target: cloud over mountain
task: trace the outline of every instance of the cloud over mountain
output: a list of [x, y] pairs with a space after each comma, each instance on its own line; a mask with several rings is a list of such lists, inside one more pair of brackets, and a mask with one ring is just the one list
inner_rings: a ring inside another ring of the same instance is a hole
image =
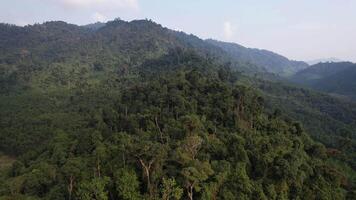
[[231, 23], [232, 22], [226, 21], [225, 21], [223, 25], [223, 31], [225, 39], [230, 40], [234, 35], [235, 29]]

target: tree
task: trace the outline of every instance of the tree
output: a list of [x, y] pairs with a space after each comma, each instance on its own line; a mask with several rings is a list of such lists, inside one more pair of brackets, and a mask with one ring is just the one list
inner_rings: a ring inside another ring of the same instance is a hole
[[92, 142], [94, 146], [93, 156], [95, 160], [95, 164], [96, 176], [101, 177], [101, 169], [102, 163], [105, 159], [106, 161], [107, 154], [107, 150], [105, 145], [103, 142], [103, 138], [101, 133], [97, 131], [94, 131], [92, 135]]
[[180, 200], [182, 196], [183, 192], [183, 189], [178, 186], [174, 178], [168, 178], [170, 179], [163, 178], [162, 183], [161, 190], [162, 196], [162, 200]]
[[83, 180], [79, 185], [76, 193], [76, 197], [79, 199], [84, 200], [94, 200], [92, 199], [99, 200], [108, 200], [108, 193], [106, 189], [105, 188], [108, 183], [110, 179], [108, 177], [98, 178], [100, 177], [96, 177], [89, 180]]
[[154, 173], [159, 171], [162, 166], [165, 159], [167, 155], [167, 146], [161, 143], [154, 141], [147, 140], [146, 138], [136, 138], [135, 143], [133, 143], [133, 153], [137, 160], [142, 170], [143, 174], [143, 178], [146, 182], [146, 189], [151, 199], [154, 196], [156, 183]]
[[225, 186], [224, 190], [226, 190], [222, 193], [225, 193], [227, 191], [231, 192], [231, 195], [238, 197], [245, 200], [251, 199], [251, 196], [253, 188], [248, 175], [246, 171], [246, 164], [244, 163], [238, 162], [231, 171], [231, 174], [230, 174]]
[[138, 200], [142, 199], [141, 195], [139, 192], [139, 182], [136, 173], [131, 169], [123, 168], [117, 170], [114, 175], [114, 181], [116, 190], [120, 199], [127, 200]]
[[[194, 191], [200, 192], [201, 187], [201, 183], [209, 178], [209, 176], [213, 174], [213, 170], [212, 170], [209, 161], [201, 161], [196, 158], [199, 151], [201, 147], [203, 140], [199, 136], [195, 135], [188, 135], [183, 141], [180, 146], [177, 150], [180, 162], [183, 167], [181, 173], [184, 178], [184, 185], [186, 189], [189, 200], [193, 200], [193, 195]], [[190, 134], [195, 128], [188, 128]]]
[[204, 192], [202, 196], [203, 199], [210, 200], [216, 200], [219, 198], [219, 194], [224, 184], [228, 179], [231, 170], [230, 163], [224, 160], [222, 161], [215, 161], [212, 163], [212, 167], [215, 172], [214, 176], [212, 177], [212, 181], [208, 182], [209, 183], [204, 184], [203, 189], [204, 187]]
[[49, 164], [45, 162], [41, 162], [36, 166], [27, 174], [25, 176], [25, 180], [23, 184], [23, 189], [25, 192], [33, 195], [42, 196], [48, 192], [50, 187], [55, 183], [56, 177], [56, 170], [54, 166]]
[[61, 170], [66, 181], [67, 188], [68, 194], [68, 199], [71, 200], [73, 195], [73, 192], [75, 188], [77, 183], [83, 178], [85, 169], [85, 163], [83, 159], [79, 158], [69, 158], [62, 168]]
[[63, 165], [73, 149], [72, 147], [73, 145], [73, 141], [68, 134], [62, 131], [57, 131], [56, 135], [55, 136], [52, 141], [52, 145], [51, 145], [53, 149], [52, 152], [52, 159], [56, 162], [61, 165]]
[[197, 160], [190, 162], [190, 165], [182, 169], [182, 174], [185, 180], [184, 184], [187, 192], [187, 194], [190, 200], [193, 200], [193, 197], [194, 191], [199, 192], [201, 189], [201, 183], [209, 178], [209, 176], [213, 174], [213, 170], [211, 168], [210, 164], [207, 162], [201, 162]]

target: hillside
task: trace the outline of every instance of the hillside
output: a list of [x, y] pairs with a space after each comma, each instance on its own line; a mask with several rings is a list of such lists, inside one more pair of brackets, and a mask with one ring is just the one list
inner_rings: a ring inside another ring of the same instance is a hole
[[298, 61], [294, 61], [287, 59], [287, 58], [272, 52], [271, 51], [247, 48], [237, 44], [231, 43], [222, 42], [214, 40], [207, 40], [207, 42], [217, 46], [221, 48], [228, 54], [232, 57], [236, 59], [256, 65], [261, 67], [268, 72], [282, 76], [288, 76], [292, 75], [298, 71], [302, 70], [308, 67], [308, 64], [303, 62]]
[[310, 60], [306, 62], [310, 65], [315, 65], [321, 63], [325, 63], [332, 62], [336, 63], [337, 62], [343, 62], [343, 61], [337, 58], [322, 58], [324, 59], [320, 59]]
[[339, 63], [322, 63], [314, 65], [307, 69], [301, 71], [294, 75], [291, 80], [295, 82], [312, 88], [321, 91], [333, 94], [348, 96], [354, 98], [356, 97], [356, 82], [354, 78], [356, 74], [356, 64], [348, 62], [341, 62]]
[[322, 94], [250, 76], [265, 72], [261, 67], [233, 57], [221, 48], [192, 35], [173, 31], [151, 21], [137, 20], [130, 22], [117, 20], [106, 23], [87, 26], [80, 26], [59, 22], [50, 22], [23, 27], [0, 24], [0, 94], [0, 150], [8, 166], [0, 169], [0, 199], [183, 199], [302, 199], [352, 199], [355, 191], [355, 139], [356, 113], [354, 104]]

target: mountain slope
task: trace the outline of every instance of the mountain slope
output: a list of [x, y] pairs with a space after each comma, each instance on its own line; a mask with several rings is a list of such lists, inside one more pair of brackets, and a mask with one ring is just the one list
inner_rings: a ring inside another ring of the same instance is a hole
[[283, 76], [288, 76], [293, 74], [298, 71], [299, 71], [308, 67], [308, 64], [303, 62], [297, 61], [292, 61], [282, 56], [272, 52], [265, 50], [247, 48], [237, 44], [231, 43], [222, 42], [214, 40], [208, 40], [206, 41], [221, 48], [232, 57], [236, 59], [251, 63], [261, 67], [268, 72], [276, 74]]
[[[327, 157], [325, 147], [313, 141], [296, 122], [284, 120], [281, 116], [268, 114], [263, 108], [264, 100], [257, 92], [242, 85], [233, 84], [240, 78], [238, 73], [231, 73], [225, 68], [214, 64], [192, 52], [182, 52], [178, 54], [169, 54], [160, 58], [147, 61], [129, 76], [117, 77], [117, 83], [106, 83], [88, 87], [84, 90], [79, 86], [70, 90], [53, 91], [38, 94], [33, 91], [6, 98], [12, 103], [7, 103], [9, 115], [2, 116], [1, 149], [14, 142], [22, 145], [6, 151], [22, 148], [26, 150], [6, 173], [0, 173], [0, 195], [6, 199], [83, 199], [99, 195], [104, 198], [145, 199], [163, 198], [174, 190], [176, 199], [210, 198], [233, 199], [237, 197], [264, 199], [272, 199], [276, 197], [309, 199], [318, 198], [344, 199], [348, 196], [345, 190], [349, 184], [345, 176], [335, 168], [324, 161]], [[21, 123], [11, 123], [16, 121], [12, 116], [21, 117]], [[26, 147], [26, 143], [34, 143], [37, 148], [30, 146]], [[12, 100], [24, 100], [21, 104]], [[16, 110], [17, 105], [21, 105], [22, 109]], [[142, 73], [141, 69], [149, 72]], [[11, 184], [16, 183], [16, 188]]]
[[[71, 90], [79, 87], [83, 91], [102, 84], [115, 85], [121, 76], [132, 76], [139, 71], [148, 71], [139, 67], [149, 60], [160, 58], [160, 62], [170, 63], [174, 60], [179, 64], [181, 56], [191, 51], [191, 55], [197, 55], [206, 59], [210, 62], [240, 71], [251, 71], [252, 75], [259, 71], [259, 66], [248, 64], [227, 54], [224, 50], [194, 36], [170, 30], [150, 21], [140, 20], [129, 22], [114, 20], [97, 29], [82, 27], [61, 22], [51, 22], [22, 28], [8, 25], [1, 25], [0, 43], [2, 47], [0, 57], [0, 90], [2, 94], [11, 95], [34, 90], [39, 95], [43, 91], [50, 92], [54, 91]], [[351, 124], [355, 124], [356, 117], [345, 114], [352, 106], [335, 99], [319, 98], [321, 94], [303, 91], [297, 93], [308, 94], [304, 97], [296, 98], [295, 103], [285, 107], [285, 113], [305, 112], [305, 116], [299, 114], [295, 119], [309, 123], [314, 118], [313, 114], [320, 113], [320, 120], [324, 116], [330, 116], [334, 122], [335, 127], [331, 128], [329, 121], [322, 122], [316, 130], [310, 123], [307, 127], [312, 136], [327, 135], [335, 134], [340, 137], [343, 128], [352, 129]], [[273, 95], [278, 101], [288, 103], [284, 101], [285, 97], [294, 94], [295, 89], [284, 84], [280, 85], [261, 81], [267, 85], [272, 84], [271, 89], [266, 91], [268, 96], [275, 89], [282, 92]], [[244, 77], [247, 83], [254, 87], [260, 84], [258, 80], [248, 77]], [[303, 107], [307, 102], [308, 96], [314, 96], [310, 101], [319, 103], [313, 104], [304, 109]], [[10, 100], [4, 96], [3, 110], [7, 111], [6, 107]], [[329, 106], [344, 108], [344, 109], [328, 110]], [[167, 55], [176, 55], [163, 61], [162, 58]], [[329, 140], [319, 140], [326, 144], [330, 144]], [[347, 120], [338, 116], [349, 116]], [[5, 117], [9, 113], [3, 112]], [[226, 64], [229, 60], [231, 64]]]
[[[129, 22], [115, 20], [98, 28], [82, 27], [61, 22], [52, 22], [23, 28], [6, 25], [0, 25], [1, 50], [0, 59], [1, 70], [0, 111], [0, 151], [12, 156], [16, 160], [11, 167], [0, 171], [0, 199], [160, 199], [174, 194], [175, 199], [232, 199], [238, 197], [245, 199], [344, 199], [353, 197], [355, 159], [349, 155], [355, 150], [355, 136], [352, 131], [355, 124], [355, 107], [328, 96], [244, 75], [239, 70], [260, 70], [258, 66], [246, 63], [230, 56], [224, 50], [194, 36], [170, 30], [150, 21], [140, 20]], [[296, 120], [304, 122], [309, 134], [330, 147], [337, 148], [335, 156], [323, 145], [313, 140]]]
[[315, 84], [315, 88], [321, 91], [323, 91], [329, 93], [335, 93], [353, 97], [354, 98], [356, 98], [356, 83], [355, 79], [356, 75], [356, 65], [354, 65], [354, 66], [327, 77], [319, 81]]
[[343, 61], [337, 58], [326, 58], [322, 59], [319, 59], [307, 61], [308, 64], [311, 65], [315, 65], [321, 63], [325, 63], [332, 62], [336, 63], [334, 62], [343, 62]]
[[341, 62], [339, 63], [322, 63], [314, 65], [307, 69], [299, 72], [292, 77], [291, 76], [291, 80], [295, 82], [312, 88], [321, 91], [329, 93], [342, 95], [349, 96], [355, 98], [356, 96], [356, 82], [354, 78], [356, 74], [356, 64], [348, 62]]

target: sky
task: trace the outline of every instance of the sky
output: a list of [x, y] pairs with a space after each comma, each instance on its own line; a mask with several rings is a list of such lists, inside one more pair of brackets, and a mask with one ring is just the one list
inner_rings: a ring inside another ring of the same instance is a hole
[[103, 22], [117, 18], [130, 21], [136, 19], [150, 19], [169, 28], [194, 34], [204, 39], [209, 38], [238, 43], [247, 47], [271, 50], [292, 59], [306, 61], [325, 58], [336, 58], [356, 62], [356, 0], [174, 0], [50, 0], [0, 0], [0, 22], [9, 23], [23, 26], [28, 24], [41, 23], [48, 21], [59, 20], [80, 25], [88, 24], [99, 21]]

